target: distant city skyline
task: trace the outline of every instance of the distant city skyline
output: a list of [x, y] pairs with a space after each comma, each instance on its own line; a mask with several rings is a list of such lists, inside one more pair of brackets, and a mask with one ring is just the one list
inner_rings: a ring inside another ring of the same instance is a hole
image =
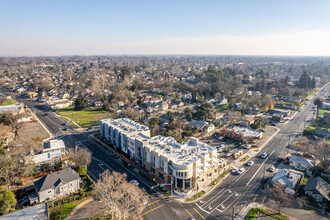
[[293, 56], [330, 56], [330, 1], [324, 0], [315, 1], [299, 0], [288, 1], [284, 0], [272, 1], [250, 0], [227, 1], [215, 0], [205, 1], [183, 0], [173, 1], [129, 0], [125, 1], [99, 0], [92, 1], [84, 0], [70, 0], [44, 1], [38, 0], [24, 1], [0, 0], [0, 56], [49, 56], [72, 55], [135, 55], [139, 54], [148, 55], [162, 54], [181, 55], [270, 55]]

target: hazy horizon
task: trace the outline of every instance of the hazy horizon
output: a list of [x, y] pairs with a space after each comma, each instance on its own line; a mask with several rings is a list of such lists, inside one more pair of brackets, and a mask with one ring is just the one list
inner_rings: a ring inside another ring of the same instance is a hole
[[330, 56], [330, 7], [330, 2], [325, 0], [315, 1], [287, 1], [283, 0], [268, 2], [258, 0], [250, 1], [237, 1], [233, 2], [212, 0], [206, 2], [182, 0], [178, 1], [155, 2], [146, 0], [137, 2], [128, 0], [124, 2], [97, 0], [92, 2], [83, 0], [59, 1], [43, 1], [39, 0], [25, 1], [20, 0], [16, 1], [0, 0], [0, 27], [2, 31], [0, 38], [0, 56], [58, 56], [137, 55], [214, 55], [267, 56]]

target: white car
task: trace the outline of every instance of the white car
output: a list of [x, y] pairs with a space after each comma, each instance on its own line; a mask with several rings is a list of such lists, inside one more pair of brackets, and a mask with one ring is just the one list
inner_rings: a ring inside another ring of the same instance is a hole
[[238, 170], [239, 169], [235, 168], [231, 171], [232, 173], [233, 174], [237, 174]]
[[251, 146], [251, 144], [247, 144], [244, 146], [245, 149], [249, 149]]
[[245, 168], [242, 168], [238, 170], [237, 173], [239, 175], [243, 174], [245, 172]]
[[249, 161], [247, 164], [247, 166], [252, 166], [254, 163], [254, 161]]
[[276, 168], [273, 166], [269, 168], [268, 171], [270, 172], [274, 172]]
[[267, 153], [263, 153], [261, 156], [262, 159], [265, 159], [267, 157]]
[[139, 182], [136, 180], [131, 180], [130, 182], [137, 186], [139, 186]]

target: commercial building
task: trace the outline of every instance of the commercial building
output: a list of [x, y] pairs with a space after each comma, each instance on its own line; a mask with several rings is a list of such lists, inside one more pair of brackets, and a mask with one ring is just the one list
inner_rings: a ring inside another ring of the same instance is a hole
[[174, 138], [161, 136], [150, 137], [150, 131], [148, 127], [134, 122], [125, 118], [123, 119], [105, 119], [100, 121], [100, 135], [127, 154], [133, 160], [148, 170], [153, 172], [155, 175], [164, 179], [166, 183], [172, 183], [172, 186], [178, 191], [187, 191], [195, 187], [199, 181], [206, 181], [207, 177], [213, 173], [219, 166], [219, 161], [217, 158], [217, 149], [204, 143], [195, 138], [191, 138], [183, 144], [178, 143]]

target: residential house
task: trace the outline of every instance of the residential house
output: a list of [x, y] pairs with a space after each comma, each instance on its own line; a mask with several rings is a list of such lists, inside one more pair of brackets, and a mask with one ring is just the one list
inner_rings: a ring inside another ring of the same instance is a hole
[[220, 119], [224, 116], [224, 114], [220, 112], [216, 112], [215, 115], [215, 119], [219, 120]]
[[43, 143], [43, 153], [51, 152], [59, 150], [63, 153], [65, 153], [65, 145], [63, 140], [59, 139], [53, 139], [51, 140]]
[[224, 97], [219, 99], [218, 100], [215, 104], [215, 106], [219, 106], [226, 105], [228, 102], [228, 100]]
[[291, 169], [281, 169], [283, 170], [279, 170], [273, 177], [271, 181], [272, 184], [278, 183], [283, 186], [284, 189], [285, 187], [285, 191], [290, 194], [293, 194], [296, 188], [304, 177], [304, 175], [302, 172]]
[[120, 107], [121, 108], [125, 106], [124, 102], [123, 101], [119, 101], [118, 103], [118, 107]]
[[172, 109], [178, 108], [184, 106], [184, 102], [180, 101], [172, 100], [172, 103], [171, 101], [170, 105]]
[[103, 105], [104, 104], [100, 101], [94, 101], [94, 106], [97, 107], [102, 107]]
[[289, 162], [290, 166], [291, 166], [298, 170], [304, 171], [309, 168], [311, 168], [315, 166], [315, 161], [307, 159], [302, 157], [294, 156], [289, 156]]
[[38, 95], [38, 93], [36, 92], [31, 91], [33, 92], [27, 92], [27, 96], [31, 99], [36, 98]]
[[304, 188], [305, 194], [311, 197], [317, 202], [319, 202], [330, 201], [330, 186], [325, 180], [318, 176], [319, 177], [312, 177], [308, 179], [307, 183]]
[[59, 150], [58, 150], [50, 152], [37, 154], [30, 157], [30, 161], [31, 160], [35, 163], [36, 167], [39, 172], [42, 170], [42, 165], [47, 164], [51, 165], [50, 166], [50, 170], [53, 170], [54, 167], [57, 162], [60, 162], [63, 155], [61, 151]]
[[281, 122], [283, 120], [283, 116], [279, 114], [275, 114], [277, 113], [273, 114], [271, 120], [275, 122]]
[[79, 175], [77, 172], [70, 168], [65, 168], [65, 169], [49, 174], [43, 177], [34, 183], [34, 186], [38, 197], [38, 201], [41, 202], [58, 198], [77, 192], [80, 188], [80, 184], [81, 180]]
[[235, 131], [236, 135], [239, 135], [241, 133], [243, 134], [243, 138], [246, 139], [250, 138], [259, 139], [263, 136], [263, 132], [246, 127], [243, 127], [235, 126], [231, 128]]
[[201, 120], [199, 121], [187, 121], [186, 124], [187, 124], [195, 128], [196, 128], [197, 131], [202, 132], [204, 131], [208, 133], [209, 132], [213, 131], [215, 128], [216, 127], [212, 124], [209, 124], [208, 122]]
[[18, 103], [16, 104], [8, 105], [0, 106], [0, 113], [5, 112], [12, 112], [14, 114], [20, 114], [24, 112], [24, 104], [22, 103]]
[[330, 138], [330, 131], [327, 129], [321, 129], [317, 128], [316, 130], [315, 128], [315, 134], [320, 137], [325, 138]]
[[248, 127], [252, 124], [254, 123], [255, 118], [254, 116], [246, 115], [247, 116], [243, 116], [240, 124], [241, 126]]
[[53, 110], [67, 108], [71, 105], [72, 105], [73, 101], [66, 99], [54, 99], [56, 100], [51, 100], [46, 102], [49, 107]]
[[268, 112], [269, 113], [272, 115], [275, 114], [281, 115], [283, 117], [287, 117], [290, 113], [292, 111], [288, 110], [279, 109], [273, 108], [275, 109], [269, 109]]
[[169, 106], [167, 101], [162, 101], [161, 104], [161, 110], [164, 111], [168, 110]]

